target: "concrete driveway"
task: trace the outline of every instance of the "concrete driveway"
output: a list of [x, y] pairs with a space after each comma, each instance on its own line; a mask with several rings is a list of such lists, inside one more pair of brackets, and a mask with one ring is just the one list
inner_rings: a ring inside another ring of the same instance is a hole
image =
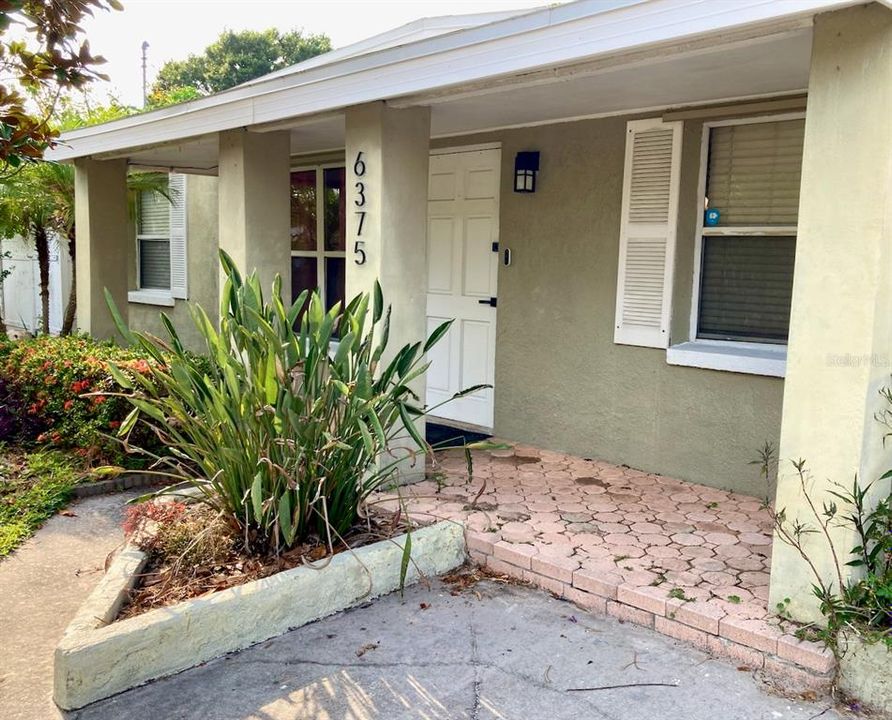
[[398, 720], [407, 719], [528, 720], [641, 719], [728, 720], [833, 720], [840, 717], [828, 704], [796, 702], [770, 694], [750, 674], [656, 633], [608, 618], [591, 616], [539, 590], [484, 581], [456, 596], [438, 580], [429, 587], [415, 586], [402, 599], [398, 593], [297, 630], [253, 648], [123, 694], [68, 715], [75, 720], [107, 720], [144, 717], [154, 720]]

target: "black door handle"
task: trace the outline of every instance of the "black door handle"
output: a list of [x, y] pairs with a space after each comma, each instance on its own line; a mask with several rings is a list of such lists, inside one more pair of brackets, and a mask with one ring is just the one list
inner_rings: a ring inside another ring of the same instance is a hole
[[497, 297], [491, 297], [487, 299], [482, 299], [478, 300], [478, 303], [484, 305], [488, 305], [492, 307], [497, 307]]

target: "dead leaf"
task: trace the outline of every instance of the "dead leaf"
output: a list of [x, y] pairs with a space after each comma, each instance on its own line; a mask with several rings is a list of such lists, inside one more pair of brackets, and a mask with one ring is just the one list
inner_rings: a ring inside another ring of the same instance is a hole
[[378, 643], [369, 643], [360, 647], [356, 652], [356, 657], [361, 657], [367, 652], [371, 650], [377, 649], [379, 645]]

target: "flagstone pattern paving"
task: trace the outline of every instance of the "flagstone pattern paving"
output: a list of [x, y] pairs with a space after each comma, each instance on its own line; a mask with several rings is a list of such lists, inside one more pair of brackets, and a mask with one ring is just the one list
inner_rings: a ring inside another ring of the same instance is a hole
[[759, 499], [606, 463], [518, 445], [508, 450], [474, 451], [473, 478], [469, 480], [464, 454], [460, 451], [442, 451], [428, 467], [426, 480], [400, 489], [411, 513], [419, 519], [447, 518], [464, 521], [470, 558], [478, 564], [539, 586], [588, 610], [644, 626], [737, 662], [792, 692], [827, 690], [836, 665], [831, 653], [816, 643], [801, 641], [791, 634], [793, 627], [768, 611], [768, 586], [772, 538], [770, 514]]

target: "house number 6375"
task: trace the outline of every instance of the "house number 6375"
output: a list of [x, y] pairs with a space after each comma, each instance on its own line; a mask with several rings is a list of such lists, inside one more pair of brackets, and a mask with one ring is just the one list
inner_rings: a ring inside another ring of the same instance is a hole
[[365, 217], [367, 212], [364, 208], [366, 204], [366, 188], [364, 182], [360, 179], [365, 175], [366, 167], [362, 150], [357, 154], [353, 169], [354, 174], [357, 179], [355, 183], [356, 197], [354, 201], [355, 206], [358, 208], [355, 213], [358, 217], [357, 239], [354, 244], [355, 264], [360, 265], [365, 264], [367, 258], [364, 246], [365, 241], [361, 239], [364, 226]]

